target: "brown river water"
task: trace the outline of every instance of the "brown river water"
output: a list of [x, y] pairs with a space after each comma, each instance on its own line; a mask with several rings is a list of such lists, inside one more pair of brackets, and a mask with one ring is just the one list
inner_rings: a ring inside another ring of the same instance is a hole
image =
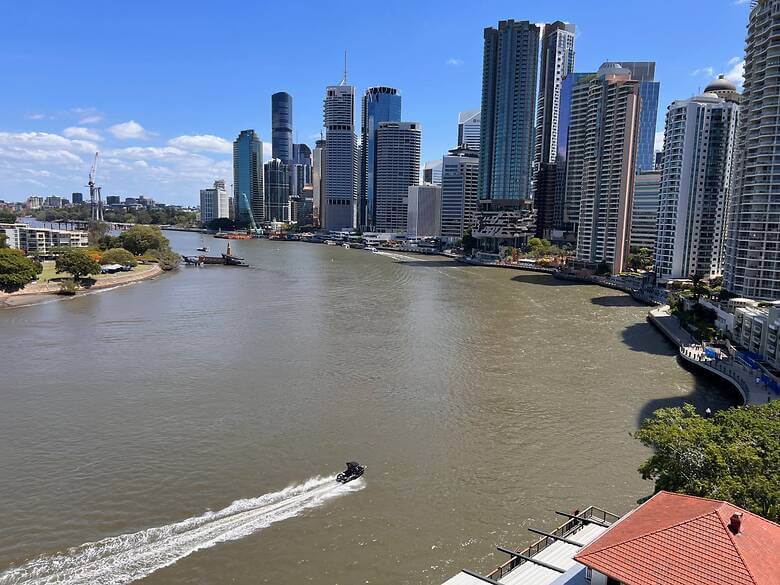
[[[41, 583], [248, 584], [438, 584], [464, 567], [486, 572], [501, 562], [494, 545], [517, 546], [532, 541], [527, 525], [545, 529], [557, 523], [553, 511], [596, 505], [622, 514], [653, 489], [635, 471], [648, 452], [629, 435], [655, 408], [687, 402], [719, 409], [736, 401], [734, 393], [715, 380], [685, 369], [676, 360], [674, 348], [644, 319], [648, 310], [621, 293], [593, 286], [559, 282], [544, 274], [460, 265], [445, 258], [366, 252], [322, 245], [261, 241], [232, 242], [252, 268], [187, 267], [153, 280], [105, 292], [0, 311], [0, 585]], [[340, 488], [331, 478], [350, 459], [368, 465], [365, 477]], [[191, 254], [201, 241], [196, 234], [167, 232], [177, 250]], [[224, 251], [225, 241], [206, 239], [214, 252]]]

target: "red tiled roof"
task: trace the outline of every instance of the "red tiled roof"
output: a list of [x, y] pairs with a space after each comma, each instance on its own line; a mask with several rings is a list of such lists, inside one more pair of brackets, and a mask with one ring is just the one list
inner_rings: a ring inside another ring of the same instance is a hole
[[[666, 492], [661, 492], [622, 518], [602, 535], [580, 551], [574, 558], [581, 563], [628, 585], [780, 585], [780, 525], [725, 502]], [[740, 532], [734, 535], [728, 526], [733, 513], [743, 513]]]

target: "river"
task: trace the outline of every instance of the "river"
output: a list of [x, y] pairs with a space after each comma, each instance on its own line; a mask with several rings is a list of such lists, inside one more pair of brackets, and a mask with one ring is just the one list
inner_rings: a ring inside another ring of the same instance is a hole
[[[486, 571], [500, 563], [494, 545], [519, 546], [532, 540], [525, 526], [554, 527], [553, 512], [594, 505], [622, 514], [653, 489], [635, 471], [648, 452], [629, 435], [654, 408], [692, 402], [700, 408], [722, 408], [737, 399], [724, 385], [680, 367], [670, 344], [644, 320], [648, 310], [621, 293], [593, 286], [559, 282], [544, 274], [460, 265], [445, 258], [367, 252], [313, 244], [252, 240], [231, 244], [253, 267], [187, 267], [153, 280], [109, 291], [0, 312], [0, 584], [45, 583], [55, 573], [65, 583], [204, 584], [208, 583], [437, 584], [464, 567]], [[366, 477], [338, 488], [331, 478], [350, 459], [368, 465]], [[175, 249], [190, 254], [202, 240], [196, 234], [168, 232]], [[224, 251], [225, 241], [206, 238], [213, 251]]]

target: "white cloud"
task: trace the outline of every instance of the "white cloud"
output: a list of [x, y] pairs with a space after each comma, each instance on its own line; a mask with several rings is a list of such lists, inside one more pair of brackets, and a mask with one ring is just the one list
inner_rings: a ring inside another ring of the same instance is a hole
[[446, 65], [453, 66], [459, 66], [463, 64], [463, 60], [462, 60], [458, 58], [451, 58], [446, 61]]
[[263, 161], [267, 161], [272, 159], [272, 143], [270, 142], [263, 142]]
[[664, 135], [664, 131], [660, 131], [655, 133], [654, 148], [655, 151], [662, 151], [663, 149]]
[[155, 135], [145, 129], [138, 123], [133, 120], [127, 122], [116, 124], [108, 128], [108, 131], [117, 138], [121, 140], [134, 139], [148, 139]]
[[46, 118], [48, 117], [44, 114], [40, 113], [30, 113], [25, 115], [25, 118], [29, 120], [41, 120]]
[[78, 117], [78, 123], [84, 125], [97, 124], [103, 120], [103, 116], [95, 107], [90, 107], [86, 108], [73, 108], [69, 111]]
[[739, 57], [734, 57], [729, 61], [729, 65], [731, 65], [731, 69], [725, 73], [725, 78], [740, 87], [744, 84], [744, 77], [745, 61]]
[[232, 152], [232, 143], [225, 139], [214, 135], [185, 135], [170, 139], [167, 143], [171, 146], [194, 151], [207, 151], [227, 154]]
[[710, 65], [711, 66], [702, 67], [695, 70], [691, 72], [691, 76], [696, 76], [703, 75], [709, 78], [714, 77], [715, 73], [714, 67]]
[[102, 137], [98, 131], [83, 127], [68, 127], [63, 130], [64, 137], [94, 141], [98, 141], [102, 140]]
[[751, 0], [734, 0], [733, 3], [735, 5], [742, 5], [746, 4]]

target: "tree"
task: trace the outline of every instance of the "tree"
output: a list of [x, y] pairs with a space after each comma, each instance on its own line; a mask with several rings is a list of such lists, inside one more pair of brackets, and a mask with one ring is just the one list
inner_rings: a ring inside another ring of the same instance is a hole
[[651, 249], [642, 247], [630, 254], [627, 259], [627, 266], [634, 270], [645, 270], [653, 267], [653, 253]]
[[105, 235], [99, 239], [98, 246], [101, 250], [108, 250], [114, 248], [121, 248], [121, 241], [120, 237], [116, 236], [109, 235]]
[[55, 264], [56, 272], [61, 273], [66, 272], [71, 274], [74, 280], [78, 282], [83, 277], [93, 274], [99, 274], [101, 270], [100, 264], [90, 256], [86, 250], [81, 248], [72, 248], [56, 258]]
[[168, 249], [159, 252], [158, 257], [158, 263], [161, 269], [166, 271], [171, 270], [177, 268], [179, 264], [181, 259], [180, 255]]
[[137, 262], [132, 253], [123, 248], [111, 248], [102, 253], [100, 263], [104, 265], [111, 264], [118, 264], [124, 266], [136, 266]]
[[40, 263], [25, 256], [21, 250], [6, 248], [0, 249], [0, 290], [7, 293], [15, 292], [35, 280], [42, 271], [42, 267]]
[[15, 223], [17, 219], [17, 214], [9, 209], [2, 208], [4, 209], [0, 209], [0, 223]]
[[217, 218], [210, 221], [207, 225], [207, 229], [217, 231], [223, 230], [227, 231], [231, 231], [235, 229], [235, 222], [228, 218]]
[[655, 491], [665, 490], [697, 496], [726, 500], [776, 522], [780, 519], [780, 400], [765, 405], [733, 408], [716, 413], [711, 419], [698, 416], [693, 406], [660, 409], [642, 423], [640, 430], [633, 435], [644, 445], [653, 449], [655, 453], [638, 468], [643, 478], [655, 480]]
[[7, 247], [7, 237], [5, 233], [0, 232], [0, 248], [4, 248]]
[[139, 256], [144, 254], [150, 250], [167, 250], [169, 246], [169, 241], [157, 227], [136, 225], [121, 234], [119, 237], [122, 247], [134, 254]]
[[107, 223], [91, 220], [88, 225], [88, 241], [90, 246], [98, 246], [100, 241], [109, 231], [109, 227]]

